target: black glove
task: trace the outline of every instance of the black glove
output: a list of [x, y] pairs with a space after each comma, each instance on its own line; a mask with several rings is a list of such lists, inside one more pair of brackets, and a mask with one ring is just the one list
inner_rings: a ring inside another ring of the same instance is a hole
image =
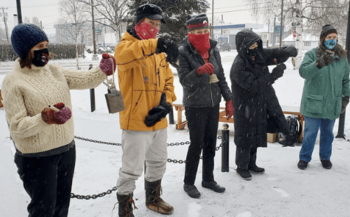
[[344, 113], [347, 106], [349, 102], [349, 96], [344, 96], [346, 97], [342, 97], [342, 101], [341, 114], [343, 114]]
[[275, 58], [277, 61], [277, 63], [282, 63], [286, 61], [290, 57], [296, 57], [298, 54], [298, 50], [293, 46], [289, 46], [287, 47], [282, 47], [278, 49], [277, 50], [275, 53]]
[[157, 47], [157, 48], [156, 52], [158, 53], [165, 52], [167, 56], [166, 60], [171, 63], [175, 63], [177, 61], [179, 54], [178, 48], [175, 42], [171, 41], [168, 41], [162, 38], [158, 38]]
[[158, 106], [154, 107], [149, 111], [147, 116], [146, 117], [144, 123], [145, 121], [146, 126], [150, 127], [155, 125], [155, 124], [161, 120], [171, 111], [172, 107], [169, 103], [166, 102], [166, 97], [164, 93], [163, 93], [161, 98], [160, 103]]
[[327, 66], [331, 64], [334, 60], [334, 56], [328, 53], [326, 53], [322, 54], [319, 58], [319, 59], [316, 60], [316, 64], [317, 68], [321, 69], [322, 68], [325, 66]]
[[275, 80], [283, 76], [284, 72], [285, 68], [286, 70], [286, 65], [284, 64], [280, 64], [278, 65], [272, 70], [271, 75]]

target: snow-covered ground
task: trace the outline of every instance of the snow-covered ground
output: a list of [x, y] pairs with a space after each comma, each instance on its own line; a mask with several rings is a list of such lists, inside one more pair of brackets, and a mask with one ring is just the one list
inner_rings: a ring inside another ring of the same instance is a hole
[[[202, 194], [200, 199], [189, 198], [183, 189], [184, 164], [168, 163], [166, 173], [162, 182], [163, 186], [163, 198], [176, 209], [171, 216], [178, 217], [316, 217], [350, 217], [350, 163], [349, 159], [350, 151], [350, 143], [341, 139], [334, 139], [332, 161], [334, 166], [330, 171], [322, 168], [318, 155], [319, 150], [318, 141], [313, 155], [313, 159], [306, 170], [302, 171], [297, 168], [298, 156], [301, 146], [291, 147], [283, 147], [277, 143], [269, 143], [267, 148], [259, 148], [257, 164], [266, 169], [266, 173], [261, 175], [253, 175], [252, 181], [244, 181], [235, 174], [235, 148], [232, 135], [234, 125], [230, 124], [231, 133], [230, 142], [230, 172], [221, 173], [221, 150], [217, 152], [215, 160], [215, 179], [221, 185], [226, 187], [226, 193], [219, 194], [201, 187], [201, 165], [197, 175], [196, 185]], [[76, 140], [77, 150], [77, 157], [73, 188], [73, 193], [88, 195], [97, 194], [113, 187], [118, 177], [118, 171], [121, 165], [121, 148], [117, 146], [112, 146]], [[107, 88], [102, 84], [96, 90], [96, 112], [90, 113], [89, 90], [77, 91], [71, 91], [72, 96], [75, 127], [75, 135], [92, 139], [111, 142], [121, 142], [121, 133], [118, 114], [108, 114], [104, 96]], [[18, 217], [27, 216], [26, 208], [29, 199], [16, 172], [16, 167], [13, 161], [14, 148], [9, 136], [4, 110], [0, 110], [0, 172], [0, 216], [9, 217]], [[289, 59], [285, 75], [274, 84], [281, 105], [285, 108], [299, 109], [303, 85], [303, 81], [297, 70], [293, 70]], [[117, 208], [113, 210], [116, 200], [115, 192], [109, 195], [95, 200], [84, 200], [72, 199], [70, 207], [69, 216], [76, 217], [117, 217]], [[145, 209], [144, 182], [142, 176], [136, 183], [137, 187], [134, 193], [135, 202], [138, 209], [133, 213], [138, 217], [164, 216]], [[175, 129], [175, 125], [170, 125], [168, 129], [168, 143], [189, 141], [189, 130], [180, 131]], [[185, 160], [188, 146], [168, 146], [168, 157], [172, 159]], [[221, 52], [223, 65], [228, 83], [230, 84], [229, 73], [232, 62], [237, 52]], [[13, 69], [13, 62], [0, 62], [0, 85], [5, 75]], [[177, 104], [182, 102], [182, 88], [175, 74], [175, 89], [177, 96]], [[57, 60], [49, 63], [61, 64], [66, 67], [74, 68], [75, 60]], [[91, 61], [91, 55], [87, 55], [86, 59], [80, 62], [84, 70], [88, 68], [88, 64], [93, 63], [95, 67], [99, 63]], [[349, 115], [346, 119], [345, 134], [350, 135], [350, 120]], [[334, 129], [335, 135], [338, 128], [338, 120]]]

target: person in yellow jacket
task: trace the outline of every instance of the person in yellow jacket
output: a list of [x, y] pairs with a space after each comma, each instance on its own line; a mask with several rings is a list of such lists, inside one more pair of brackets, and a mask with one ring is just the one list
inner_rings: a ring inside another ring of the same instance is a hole
[[160, 198], [161, 185], [161, 181], [166, 169], [167, 157], [167, 129], [168, 124], [166, 116], [172, 108], [172, 102], [176, 100], [173, 83], [173, 74], [169, 66], [169, 62], [177, 62], [178, 50], [177, 46], [174, 42], [165, 40], [161, 38], [156, 38], [161, 22], [166, 23], [161, 9], [157, 6], [153, 4], [145, 4], [140, 6], [136, 10], [136, 17], [134, 26], [127, 30], [115, 50], [115, 57], [118, 67], [119, 86], [123, 96], [125, 106], [125, 110], [120, 113], [120, 123], [122, 130], [122, 148], [123, 152], [122, 159], [122, 166], [119, 172], [119, 177], [117, 183], [117, 197], [119, 204], [119, 217], [129, 216], [134, 217], [132, 205], [133, 201], [133, 192], [135, 188], [135, 181], [142, 175], [144, 162], [146, 162], [145, 184], [146, 192], [146, 206], [153, 211], [164, 214], [171, 214], [174, 208]]

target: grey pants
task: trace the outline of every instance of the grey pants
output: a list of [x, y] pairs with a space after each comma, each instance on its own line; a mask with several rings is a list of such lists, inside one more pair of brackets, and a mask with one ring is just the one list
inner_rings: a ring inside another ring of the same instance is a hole
[[128, 195], [132, 193], [136, 187], [135, 182], [142, 174], [145, 161], [146, 163], [146, 170], [145, 179], [150, 182], [153, 182], [162, 179], [166, 169], [167, 157], [167, 128], [156, 131], [137, 131], [123, 130], [122, 135], [122, 166], [119, 171], [119, 177], [117, 183], [118, 195]]

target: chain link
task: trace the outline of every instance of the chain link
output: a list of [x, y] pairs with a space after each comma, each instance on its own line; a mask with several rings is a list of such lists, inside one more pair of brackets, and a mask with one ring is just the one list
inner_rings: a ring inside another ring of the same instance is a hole
[[113, 187], [113, 188], [106, 191], [107, 192], [98, 193], [100, 194], [86, 195], [80, 195], [72, 193], [71, 194], [71, 198], [83, 199], [88, 200], [93, 199], [97, 199], [97, 198], [105, 196], [112, 193], [112, 192], [117, 190], [117, 187]]
[[104, 144], [116, 146], [121, 146], [121, 143], [117, 143], [107, 142], [95, 140], [90, 139], [77, 136], [73, 136], [77, 139], [82, 140], [95, 143]]
[[[87, 200], [94, 199], [105, 196], [112, 193], [112, 192], [117, 190], [116, 186], [115, 188], [114, 186], [113, 188], [106, 191], [98, 194], [88, 195], [80, 195], [72, 193], [71, 194], [71, 198], [83, 199]], [[77, 136], [74, 136], [76, 139], [90, 142], [102, 144], [117, 146], [121, 146], [121, 143], [116, 143], [100, 141], [86, 138]], [[190, 144], [190, 141], [184, 141], [186, 142], [167, 143], [167, 146], [171, 146], [188, 145]], [[186, 160], [179, 160], [167, 158], [167, 162], [171, 163], [175, 163], [182, 164], [186, 163]], [[222, 146], [222, 142], [217, 148], [216, 146], [216, 151], [218, 151]], [[7, 118], [6, 118], [9, 130], [10, 132], [10, 126], [8, 121]], [[221, 135], [216, 138], [218, 139], [222, 139]], [[10, 139], [14, 142], [12, 138], [10, 135]]]
[[216, 151], [219, 151], [222, 146], [222, 142], [220, 145], [216, 147]]

